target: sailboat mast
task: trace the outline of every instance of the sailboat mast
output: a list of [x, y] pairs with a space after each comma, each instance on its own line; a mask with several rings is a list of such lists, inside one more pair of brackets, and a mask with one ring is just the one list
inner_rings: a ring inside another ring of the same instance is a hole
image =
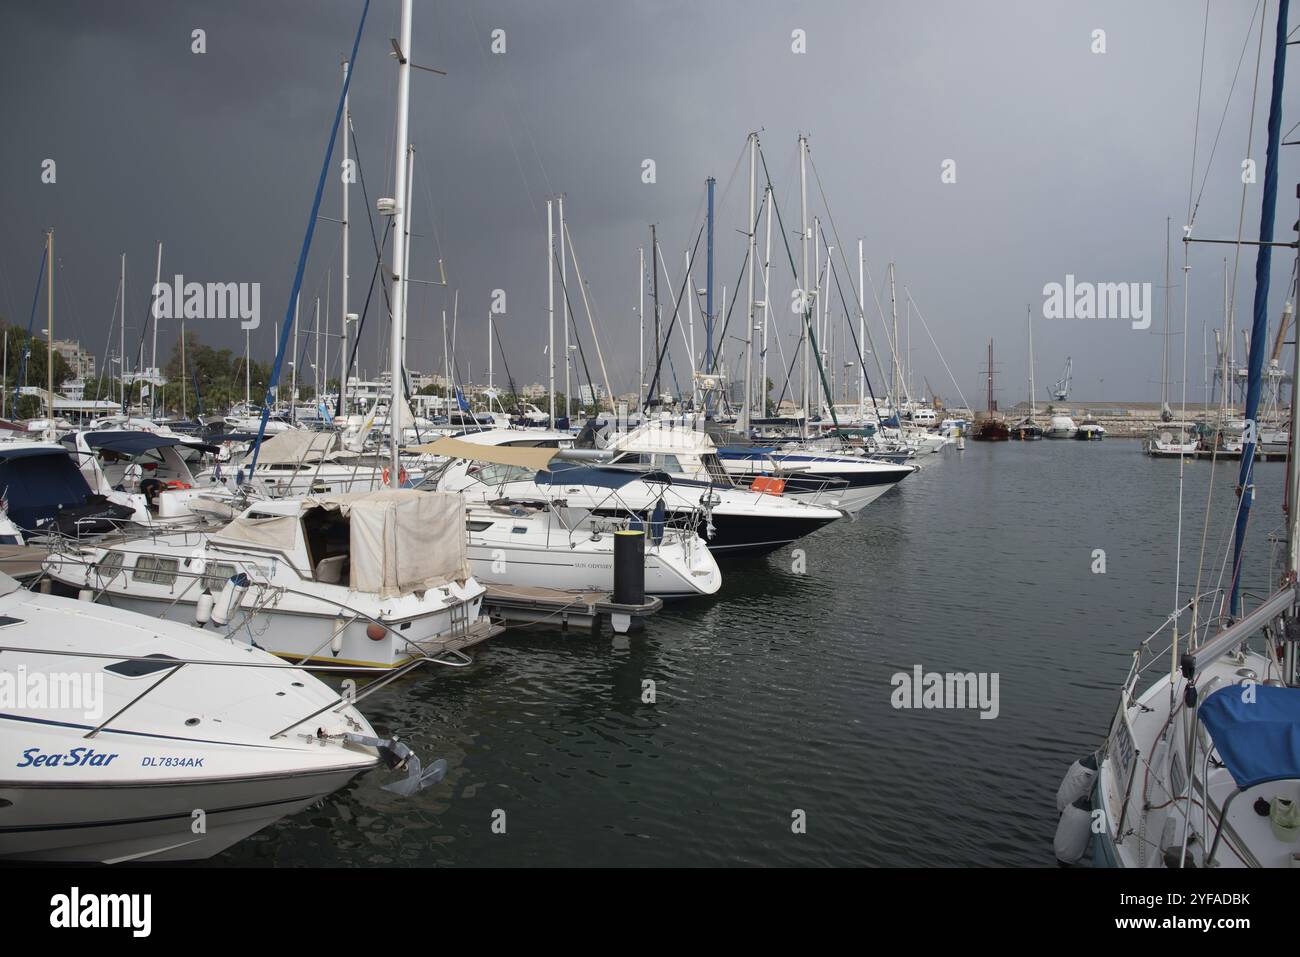
[[1247, 389], [1244, 416], [1246, 422], [1237, 487], [1241, 490], [1234, 537], [1231, 603], [1231, 613], [1236, 618], [1240, 613], [1241, 562], [1250, 511], [1254, 496], [1253, 469], [1258, 438], [1256, 425], [1264, 359], [1267, 348], [1268, 302], [1273, 235], [1275, 222], [1282, 99], [1287, 47], [1289, 0], [1280, 0], [1275, 39], [1274, 65], [1268, 124], [1267, 148], [1257, 255], [1252, 328], [1249, 340]]
[[120, 262], [121, 308], [119, 319], [119, 349], [120, 393], [122, 412], [126, 415], [127, 407], [126, 383], [127, 370], [125, 349], [126, 275], [126, 254], [122, 252]]
[[747, 314], [748, 319], [745, 340], [745, 387], [741, 426], [744, 433], [748, 435], [752, 404], [753, 369], [752, 352], [754, 327], [756, 254], [756, 161], [757, 133], [750, 133], [749, 187], [749, 215], [747, 227], [749, 241], [748, 260], [748, 291]]
[[[153, 312], [152, 347], [150, 366], [150, 416], [154, 418], [156, 407], [156, 396], [159, 386], [160, 377], [157, 373], [157, 341], [158, 317], [155, 310], [150, 310]], [[156, 290], [161, 280], [161, 266], [162, 244], [159, 239], [157, 246], [155, 281], [154, 289]]]
[[348, 303], [350, 226], [349, 221], [349, 185], [351, 178], [349, 158], [349, 138], [352, 129], [349, 104], [350, 92], [347, 82], [350, 64], [346, 59], [343, 63], [343, 71], [345, 88], [344, 105], [343, 163], [341, 217], [341, 302], [340, 373], [338, 410], [340, 414], [347, 414], [346, 393], [348, 370]]
[[1166, 245], [1164, 295], [1164, 333], [1162, 339], [1162, 379], [1161, 410], [1162, 416], [1170, 416], [1171, 412], [1168, 403], [1168, 344], [1170, 313], [1170, 240], [1169, 236], [1170, 218], [1166, 218]]
[[1032, 306], [1027, 303], [1027, 319], [1029, 354], [1029, 387], [1030, 415], [1031, 419], [1036, 414], [1035, 399], [1034, 360], [1032, 334]]
[[802, 398], [803, 422], [802, 426], [803, 436], [806, 440], [809, 415], [809, 389], [811, 373], [807, 321], [809, 301], [807, 198], [806, 179], [806, 137], [800, 135], [799, 140], [801, 210], [801, 276], [802, 300], [800, 307], [804, 317], [800, 333], [800, 341], [804, 349], [803, 362]]
[[560, 276], [563, 299], [561, 306], [564, 346], [563, 357], [565, 398], [563, 416], [567, 420], [572, 408], [571, 394], [570, 329], [571, 318], [567, 279], [567, 263], [568, 253], [566, 241], [566, 222], [564, 210], [564, 197], [562, 193], [558, 198]]
[[644, 344], [645, 332], [644, 309], [644, 246], [639, 248], [638, 295], [639, 345], [638, 393], [643, 392], [647, 384], [645, 380]]
[[402, 352], [407, 303], [404, 269], [406, 260], [406, 211], [409, 121], [410, 69], [412, 21], [412, 0], [401, 0], [401, 15], [397, 114], [396, 118], [395, 181], [394, 195], [398, 198], [394, 214], [392, 272], [394, 277], [392, 307], [393, 319], [390, 335], [390, 454], [389, 485], [395, 490], [401, 485], [399, 449], [401, 436], [396, 426], [398, 404], [403, 401], [401, 374], [403, 362]]
[[[865, 266], [863, 241], [860, 237], [858, 241], [858, 261], [859, 271], [858, 294], [859, 316], [859, 329], [858, 346], [860, 349], [865, 341], [865, 303], [864, 274]], [[859, 417], [860, 423], [865, 417], [866, 377], [865, 364], [859, 363], [860, 367], [859, 400]]]
[[548, 343], [546, 351], [548, 363], [549, 427], [555, 429], [555, 398], [554, 321], [554, 240], [553, 201], [548, 199], [547, 204], [548, 238]]
[[54, 311], [53, 274], [55, 270], [53, 228], [47, 231], [47, 365], [47, 428], [52, 436], [54, 429], [54, 374], [53, 319]]

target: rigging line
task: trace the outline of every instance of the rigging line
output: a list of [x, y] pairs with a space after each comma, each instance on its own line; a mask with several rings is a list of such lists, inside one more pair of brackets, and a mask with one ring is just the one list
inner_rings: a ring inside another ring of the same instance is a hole
[[[880, 414], [873, 388], [865, 364], [865, 360], [860, 343], [851, 321], [850, 314], [839, 278], [839, 274], [831, 269], [831, 274], [835, 281], [835, 285], [845, 313], [846, 324], [849, 329], [854, 346], [856, 357], [862, 370], [864, 380], [872, 401], [872, 406], [878, 421], [880, 420]], [[825, 231], [821, 230], [824, 239]]]
[[[696, 370], [695, 365], [696, 357], [684, 325], [678, 326], [678, 332], [691, 364], [691, 370], [693, 374]], [[663, 254], [662, 244], [658, 244], [658, 257], [661, 271], [669, 288], [674, 285], [667, 268], [666, 258]], [[674, 361], [669, 348], [668, 359], [670, 371], [673, 377], [673, 382], [677, 397], [680, 401], [684, 394], [676, 374]], [[688, 286], [693, 285], [691, 281], [693, 260], [686, 268], [684, 281]], [[696, 294], [696, 304], [702, 315], [704, 310]], [[676, 306], [674, 311], [675, 319], [679, 314], [680, 306]], [[694, 398], [694, 383], [692, 378], [692, 402]], [[666, 334], [665, 343], [669, 342], [671, 336]]]
[[[733, 297], [728, 307], [722, 328], [719, 334], [719, 348], [715, 350], [713, 365], [708, 371], [712, 374], [716, 371], [725, 348], [726, 332], [737, 303], [740, 299], [739, 290], [749, 264], [749, 245], [747, 242], [746, 250], [734, 288], [737, 292]], [[758, 211], [754, 222], [751, 227], [752, 232], [746, 235], [756, 235], [757, 226], [762, 216], [762, 208], [758, 205]], [[752, 329], [746, 338], [752, 341]], [[752, 342], [746, 347], [752, 349]]]
[[[355, 166], [363, 195], [363, 203], [366, 210], [366, 217], [376, 261], [375, 268], [363, 310], [359, 319], [350, 359], [341, 379], [344, 383], [355, 364], [362, 340], [362, 335], [374, 288], [375, 279], [381, 271], [383, 254], [387, 247], [387, 241], [392, 225], [392, 219], [387, 219], [385, 229], [382, 250], [376, 232], [364, 174], [364, 169], [354, 128], [349, 123], [355, 158]], [[388, 278], [385, 273], [381, 285], [387, 313], [391, 322], [391, 303], [388, 287]], [[341, 414], [342, 390], [340, 390], [339, 403], [337, 414]]]
[[[504, 107], [497, 103], [503, 126], [525, 188], [525, 193], [534, 213], [538, 211], [537, 201], [534, 197], [534, 191], [529, 182], [511, 128], [513, 124]], [[543, 178], [548, 196], [555, 193], [530, 129], [522, 119], [519, 124], [523, 129], [531, 144], [535, 160]], [[473, 12], [473, 2], [466, 2], [465, 8], [473, 28], [472, 46], [478, 50], [481, 61], [485, 64], [490, 61], [479, 40], [482, 35]], [[509, 88], [511, 105], [520, 100], [509, 71], [501, 70]], [[523, 111], [519, 109], [518, 113], [522, 115]]]
[[566, 221], [564, 225], [565, 234], [568, 241], [567, 249], [574, 262], [577, 280], [596, 348], [598, 361], [610, 403], [614, 403], [614, 397], [606, 366], [595, 317], [592, 310], [587, 287], [583, 280], [580, 265], [568, 226]]
[[492, 322], [492, 329], [507, 377], [507, 380], [511, 395], [514, 399], [515, 412], [522, 412], [521, 405], [522, 400], [509, 367], [506, 352], [500, 337], [498, 323]]
[[[857, 291], [853, 284], [850, 267], [846, 259], [845, 248], [839, 237], [830, 206], [821, 182], [816, 162], [809, 147], [808, 156], [814, 175], [815, 182], [838, 248], [844, 269], [850, 276], [850, 287]], [[891, 358], [896, 366], [901, 366], [897, 352], [896, 344], [891, 341], [888, 332], [888, 327], [884, 321], [883, 311], [873, 288], [873, 296], [876, 300], [883, 329], [886, 333], [885, 337], [891, 348]], [[877, 357], [878, 370], [883, 381], [885, 377], [883, 368], [879, 364], [879, 358]], [[859, 307], [858, 314], [865, 322], [864, 311]], [[906, 383], [903, 381], [904, 393], [907, 394]], [[936, 352], [938, 350], [937, 343], [935, 343]], [[911, 400], [910, 393], [906, 399]], [[823, 239], [826, 233], [822, 230]]]
[[[585, 353], [583, 349], [567, 286], [561, 274], [560, 282], [571, 327], [575, 337], [575, 343], [578, 349], [580, 360], [587, 377], [587, 382], [589, 389], [594, 398], [594, 384], [585, 357]], [[558, 267], [558, 255], [552, 243], [552, 258]], [[572, 401], [572, 396], [566, 395], [566, 418], [568, 418], [568, 403]], [[568, 359], [566, 355], [565, 360], [567, 365]]]
[[657, 352], [655, 371], [642, 409], [648, 408], [649, 398], [657, 392], [661, 373], [661, 367], [665, 353], [670, 345], [672, 328], [677, 323], [680, 313], [680, 305], [696, 254], [705, 228], [703, 223], [701, 223], [687, 266], [682, 285], [674, 302], [673, 316], [663, 340], [662, 345], [656, 342]]
[[943, 354], [939, 350], [926, 320], [910, 292], [909, 288], [905, 287], [905, 293], [928, 336], [934, 345], [939, 356], [949, 374], [965, 408], [969, 410], [971, 409], [957, 381], [953, 375]]
[[[815, 360], [823, 390], [836, 432], [840, 431], [838, 416], [834, 406], [834, 399], [821, 358], [816, 335], [811, 322], [812, 305], [806, 290], [802, 290], [804, 302], [802, 316], [807, 338], [807, 348], [812, 350], [811, 357]], [[798, 273], [795, 267], [793, 256], [778, 205], [774, 199], [773, 208], [776, 213], [789, 263], [797, 282]], [[760, 143], [759, 156], [763, 161], [764, 171], [768, 186], [772, 185]]]
[[[1253, 31], [1255, 16], [1259, 13], [1260, 0], [1258, 0], [1244, 39], [1237, 66], [1230, 86], [1214, 141], [1202, 180], [1201, 187], [1197, 194], [1196, 201], [1192, 207], [1188, 222], [1189, 226], [1193, 224], [1203, 196], [1226, 119], [1232, 98], [1248, 46], [1250, 36]], [[1193, 162], [1193, 177], [1195, 171]]]
[[1199, 139], [1199, 128], [1204, 84], [1206, 48], [1208, 39], [1208, 26], [1210, 7], [1210, 0], [1206, 0], [1202, 42], [1200, 66], [1194, 123], [1191, 165], [1189, 173], [1188, 214], [1188, 224], [1192, 221], [1193, 200], [1192, 195], [1195, 184], [1196, 162]]
[[[1232, 318], [1235, 313], [1235, 303], [1242, 246], [1242, 239], [1248, 184], [1243, 183], [1241, 195], [1232, 279], [1229, 295], [1227, 312], [1224, 318], [1226, 335], [1223, 347], [1225, 356], [1232, 347]], [[1201, 549], [1198, 564], [1196, 594], [1200, 594], [1200, 587], [1211, 513], [1212, 497], [1218, 461], [1218, 444], [1217, 440], [1211, 456], [1210, 480], [1207, 490], [1207, 501], [1203, 526]], [[1261, 17], [1247, 140], [1246, 155], [1250, 156], [1253, 146], [1253, 131], [1258, 100], [1258, 90], [1266, 17]], [[1223, 399], [1225, 404], [1231, 401], [1230, 384], [1225, 377], [1223, 385]], [[1218, 425], [1223, 426], [1224, 418], [1221, 414]], [[1221, 567], [1219, 578], [1221, 584], [1224, 571]]]
[[315, 229], [325, 185], [328, 177], [335, 145], [344, 110], [344, 103], [349, 90], [370, 1], [366, 0], [363, 9], [348, 62], [352, 65], [347, 72], [339, 98], [310, 213], [287, 306], [284, 327], [281, 332], [271, 377], [263, 402], [257, 438], [249, 471], [250, 478], [255, 472], [258, 457], [274, 399], [271, 389], [277, 382], [282, 366], [287, 339], [291, 331], [289, 324], [300, 293], [303, 276]]
[[13, 402], [15, 409], [18, 403], [20, 386], [26, 384], [27, 370], [28, 361], [32, 352], [32, 341], [36, 311], [38, 305], [48, 257], [48, 244], [43, 244], [39, 271], [33, 298], [26, 338], [23, 344], [23, 349], [18, 370], [15, 379], [15, 389]]

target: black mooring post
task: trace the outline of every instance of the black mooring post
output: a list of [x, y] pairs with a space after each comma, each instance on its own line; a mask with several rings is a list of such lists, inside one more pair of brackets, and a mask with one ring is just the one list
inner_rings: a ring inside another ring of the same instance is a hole
[[643, 605], [645, 601], [645, 534], [643, 530], [629, 530], [615, 531], [614, 538], [614, 580], [613, 601], [618, 604], [631, 605]]

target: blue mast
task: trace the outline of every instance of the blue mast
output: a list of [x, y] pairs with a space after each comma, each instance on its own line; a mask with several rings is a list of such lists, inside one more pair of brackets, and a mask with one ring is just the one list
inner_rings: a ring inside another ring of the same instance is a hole
[[1246, 424], [1238, 483], [1238, 494], [1241, 498], [1235, 529], [1230, 610], [1234, 618], [1240, 615], [1240, 586], [1241, 558], [1254, 491], [1253, 469], [1258, 436], [1257, 415], [1260, 397], [1264, 355], [1267, 348], [1267, 311], [1270, 282], [1271, 252], [1276, 206], [1282, 94], [1285, 67], [1289, 0], [1280, 0], [1275, 37], [1275, 54], [1268, 126], [1266, 162], [1256, 268], [1252, 326], [1248, 362], [1248, 380], [1244, 415]]
[[[712, 373], [714, 365], [713, 354], [713, 325], [714, 313], [713, 304], [714, 270], [713, 240], [714, 228], [714, 204], [715, 178], [709, 177], [707, 181], [707, 268], [706, 291], [706, 344], [705, 367], [706, 373]], [[706, 418], [712, 415], [712, 399], [711, 395], [706, 398]]]

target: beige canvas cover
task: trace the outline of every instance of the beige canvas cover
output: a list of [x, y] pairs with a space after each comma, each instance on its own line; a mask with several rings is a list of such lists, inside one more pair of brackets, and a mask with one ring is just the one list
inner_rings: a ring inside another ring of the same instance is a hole
[[297, 546], [299, 519], [297, 515], [282, 516], [250, 517], [250, 514], [256, 514], [256, 508], [235, 518], [225, 526], [210, 535], [213, 541], [221, 544], [270, 549], [288, 553]]
[[464, 500], [458, 493], [424, 492], [411, 489], [384, 490], [311, 497], [305, 500], [304, 508], [318, 507], [340, 511], [350, 522], [350, 588], [390, 597], [408, 594], [470, 578]]
[[485, 445], [448, 437], [444, 437], [433, 442], [409, 448], [405, 451], [423, 454], [431, 454], [474, 461], [523, 467], [535, 470], [544, 470], [560, 450], [553, 448]]
[[301, 464], [318, 462], [338, 447], [337, 435], [332, 432], [318, 432], [306, 430], [290, 430], [271, 435], [263, 440], [257, 458], [258, 464]]

